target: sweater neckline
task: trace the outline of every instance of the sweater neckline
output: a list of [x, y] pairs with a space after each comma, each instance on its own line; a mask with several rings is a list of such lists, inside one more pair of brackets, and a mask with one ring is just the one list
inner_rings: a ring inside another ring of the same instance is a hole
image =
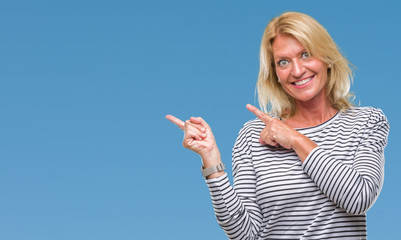
[[328, 125], [330, 124], [338, 118], [340, 114], [340, 111], [337, 111], [337, 113], [329, 119], [326, 121], [318, 125], [309, 127], [301, 128], [295, 128], [295, 130], [296, 130], [303, 133], [307, 133], [311, 131], [313, 131], [320, 130], [324, 128]]

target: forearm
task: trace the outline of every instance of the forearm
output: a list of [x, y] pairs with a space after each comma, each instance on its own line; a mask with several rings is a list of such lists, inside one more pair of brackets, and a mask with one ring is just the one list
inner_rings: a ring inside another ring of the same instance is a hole
[[[373, 204], [381, 189], [383, 174], [383, 158], [382, 153], [375, 154], [371, 152], [366, 154], [370, 159], [369, 163], [363, 169], [359, 169], [343, 163], [342, 159], [338, 159], [338, 157], [334, 157], [328, 152], [318, 147], [318, 145], [304, 135], [298, 133], [294, 139], [293, 149], [297, 154], [303, 164], [304, 170], [318, 186], [322, 192], [340, 207], [353, 214], [361, 214], [367, 211]], [[363, 159], [359, 160], [356, 157], [355, 161], [364, 161]], [[366, 169], [368, 165], [371, 169]]]
[[364, 213], [372, 206], [380, 192], [383, 183], [384, 157], [381, 152], [376, 154], [370, 153], [361, 159], [357, 159], [353, 161], [366, 162], [360, 167], [353, 167], [347, 164], [344, 164], [342, 160], [335, 157], [327, 151], [321, 148], [316, 148], [310, 155], [303, 164], [303, 169], [317, 185], [323, 193], [340, 207], [344, 209], [349, 213], [358, 215]]
[[217, 221], [226, 234], [229, 239], [251, 239], [253, 237], [258, 235], [259, 227], [262, 217], [258, 205], [251, 201], [243, 200], [249, 198], [241, 198], [231, 185], [226, 174], [224, 174], [217, 178], [206, 180], [208, 185]]
[[293, 137], [292, 149], [296, 152], [302, 162], [306, 161], [305, 160], [312, 151], [314, 148], [318, 147], [318, 145], [307, 137], [300, 133], [294, 130], [296, 132]]
[[239, 134], [233, 149], [233, 160], [232, 165], [233, 171], [234, 185], [232, 186], [226, 174], [206, 180], [209, 188], [212, 201], [217, 221], [221, 227], [225, 232], [229, 239], [257, 239], [260, 233], [260, 229], [262, 222], [263, 216], [261, 208], [257, 201], [256, 188], [256, 175], [253, 164], [252, 156], [250, 155], [252, 139], [248, 127], [244, 127]]

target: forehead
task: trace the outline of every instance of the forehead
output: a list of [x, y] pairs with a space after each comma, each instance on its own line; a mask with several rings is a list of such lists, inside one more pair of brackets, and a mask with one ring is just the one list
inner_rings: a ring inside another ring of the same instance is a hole
[[291, 57], [292, 55], [296, 55], [305, 50], [305, 49], [301, 43], [295, 38], [291, 36], [287, 35], [279, 34], [274, 40], [272, 44], [272, 49], [274, 58], [275, 57]]

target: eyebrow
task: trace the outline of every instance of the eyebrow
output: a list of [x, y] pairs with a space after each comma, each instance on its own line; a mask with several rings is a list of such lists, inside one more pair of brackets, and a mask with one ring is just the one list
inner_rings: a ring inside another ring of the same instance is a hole
[[[274, 61], [276, 61], [280, 59], [280, 60], [283, 59], [284, 59], [289, 57], [283, 56], [279, 56], [281, 55], [276, 56], [275, 57], [273, 53], [273, 57]], [[310, 52], [306, 51], [307, 50], [303, 47], [301, 50], [296, 53], [296, 55], [299, 55], [303, 53], [304, 52], [308, 52], [308, 53]]]

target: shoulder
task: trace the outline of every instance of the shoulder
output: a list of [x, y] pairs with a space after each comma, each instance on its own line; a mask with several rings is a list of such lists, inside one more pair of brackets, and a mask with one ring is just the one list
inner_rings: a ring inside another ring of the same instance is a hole
[[261, 132], [265, 126], [265, 124], [260, 120], [256, 118], [257, 119], [250, 120], [245, 123], [239, 131], [237, 139], [237, 143], [239, 141], [245, 141], [245, 139], [248, 139], [248, 141], [253, 137]]
[[264, 128], [265, 126], [265, 125], [260, 119], [256, 118], [251, 120], [250, 120], [245, 123], [242, 128], [241, 131], [251, 131], [255, 129]]
[[386, 136], [389, 134], [390, 126], [387, 118], [382, 110], [378, 108], [370, 107], [352, 107], [342, 113], [340, 118], [343, 123], [349, 126], [352, 125], [357, 128], [360, 134], [380, 134]]
[[350, 108], [343, 112], [341, 115], [343, 118], [354, 119], [361, 122], [366, 121], [367, 123], [388, 122], [388, 121], [384, 113], [380, 108], [370, 107], [350, 107]]

